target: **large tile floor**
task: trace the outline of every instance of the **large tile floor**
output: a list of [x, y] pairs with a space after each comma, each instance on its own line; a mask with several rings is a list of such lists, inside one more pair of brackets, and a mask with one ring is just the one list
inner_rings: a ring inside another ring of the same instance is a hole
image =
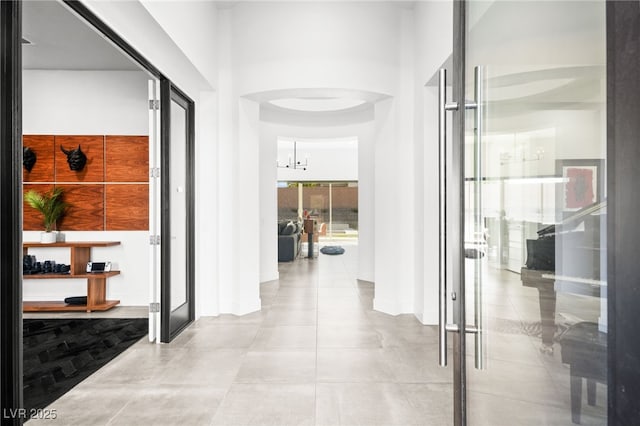
[[262, 311], [241, 317], [227, 315], [199, 319], [170, 344], [161, 345], [149, 344], [145, 338], [48, 407], [57, 411], [57, 421], [30, 421], [28, 424], [103, 425], [448, 425], [451, 421], [451, 371], [437, 367], [437, 336], [435, 327], [422, 326], [411, 314], [394, 317], [372, 311], [373, 284], [356, 281], [357, 245], [345, 245], [346, 253], [341, 256], [321, 256], [313, 260], [302, 259], [280, 265], [280, 280], [261, 285]]
[[[263, 311], [240, 317], [229, 315], [199, 319], [170, 344], [156, 345], [142, 340], [48, 407], [57, 411], [57, 420], [42, 423], [73, 425], [355, 425], [452, 425], [452, 369], [437, 366], [437, 328], [422, 325], [411, 315], [391, 316], [373, 311], [374, 285], [356, 280], [357, 245], [346, 245], [346, 254], [280, 264], [280, 280], [261, 285]], [[473, 370], [473, 338], [469, 337], [469, 424], [485, 426], [570, 425], [568, 365], [562, 363], [559, 349], [551, 355], [539, 352], [540, 337], [525, 330], [527, 324], [539, 323], [539, 309], [536, 289], [523, 287], [517, 274], [495, 269], [489, 276], [485, 297], [490, 331], [486, 371]], [[589, 407], [583, 394], [582, 425], [606, 425], [606, 387], [598, 386], [598, 404]], [[578, 309], [585, 317], [599, 302], [584, 299]], [[566, 300], [559, 296], [559, 310], [565, 311]]]

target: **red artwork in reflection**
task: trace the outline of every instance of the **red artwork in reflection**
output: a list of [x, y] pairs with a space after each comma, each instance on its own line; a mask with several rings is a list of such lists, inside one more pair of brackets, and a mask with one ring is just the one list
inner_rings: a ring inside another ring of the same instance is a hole
[[578, 209], [589, 205], [595, 202], [595, 197], [593, 185], [593, 170], [588, 168], [567, 168], [565, 171], [565, 176], [568, 180], [565, 189], [565, 207], [569, 209]]

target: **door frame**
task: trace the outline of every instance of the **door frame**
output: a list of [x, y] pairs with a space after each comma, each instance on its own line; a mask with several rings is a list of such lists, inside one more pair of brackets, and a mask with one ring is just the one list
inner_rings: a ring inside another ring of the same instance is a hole
[[608, 360], [608, 425], [640, 424], [640, 410], [637, 403], [640, 398], [640, 369], [637, 361], [640, 357], [640, 341], [637, 337], [639, 323], [637, 310], [640, 305], [640, 263], [637, 256], [637, 248], [640, 237], [640, 229], [637, 225], [637, 213], [640, 208], [640, 198], [628, 195], [637, 193], [637, 182], [640, 177], [640, 170], [637, 166], [640, 159], [637, 140], [640, 133], [640, 123], [637, 118], [640, 113], [640, 100], [637, 95], [640, 89], [637, 77], [640, 72], [640, 59], [637, 54], [640, 41], [636, 28], [640, 20], [640, 4], [636, 1], [606, 1], [607, 75], [607, 250], [608, 255], [607, 264], [608, 331], [607, 336]]
[[467, 377], [466, 354], [466, 325], [465, 264], [464, 250], [465, 218], [464, 206], [465, 202], [465, 174], [464, 160], [465, 156], [466, 96], [466, 0], [455, 0], [453, 6], [452, 102], [457, 103], [458, 107], [452, 114], [451, 183], [452, 193], [458, 195], [450, 198], [452, 214], [449, 218], [451, 225], [448, 238], [450, 241], [447, 255], [451, 257], [452, 268], [451, 273], [452, 292], [456, 294], [455, 299], [457, 303], [453, 303], [452, 314], [453, 323], [458, 325], [458, 331], [448, 332], [453, 334], [453, 364], [454, 426], [465, 426], [467, 422], [467, 400], [466, 389]]
[[28, 413], [12, 411], [23, 407], [22, 285], [22, 95], [22, 56], [21, 52], [22, 14], [21, 2], [0, 1], [0, 8], [0, 84], [0, 212], [0, 259], [0, 343], [0, 403], [2, 411], [2, 424], [20, 425], [26, 419]]
[[[195, 142], [195, 104], [187, 95], [165, 78], [161, 80], [161, 195], [162, 203], [161, 240], [161, 342], [169, 343], [185, 328], [195, 319], [195, 231], [194, 225], [195, 199], [194, 190], [195, 186], [194, 171], [195, 158], [194, 154]], [[173, 100], [185, 109], [187, 115], [186, 124], [186, 163], [185, 167], [186, 183], [186, 260], [186, 282], [187, 288], [186, 303], [172, 314], [171, 305], [171, 189], [170, 181], [171, 173], [170, 153], [171, 149], [171, 104]]]

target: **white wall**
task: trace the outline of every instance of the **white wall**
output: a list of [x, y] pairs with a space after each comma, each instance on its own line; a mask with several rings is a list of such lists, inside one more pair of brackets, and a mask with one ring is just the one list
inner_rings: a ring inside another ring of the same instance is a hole
[[[83, 0], [82, 2], [117, 33], [182, 90], [194, 99], [198, 97], [199, 91], [211, 91], [212, 87], [204, 77], [202, 71], [194, 66], [193, 62], [200, 63], [199, 59], [190, 60], [185, 53], [176, 43], [171, 36], [183, 39], [183, 34], [209, 31], [205, 29], [200, 30], [194, 25], [185, 26], [179, 34], [177, 28], [164, 29], [163, 25], [169, 25], [165, 22], [159, 23], [156, 19], [142, 3], [136, 0], [117, 2], [94, 0]], [[191, 55], [205, 58], [212, 54], [213, 48], [196, 52], [191, 52]], [[171, 2], [175, 11], [183, 7], [182, 2]], [[211, 17], [209, 25], [215, 27], [215, 17]]]
[[240, 99], [238, 105], [238, 123], [237, 156], [234, 166], [235, 172], [235, 179], [241, 191], [235, 195], [232, 207], [234, 214], [233, 230], [234, 234], [233, 242], [234, 252], [233, 260], [234, 276], [233, 299], [220, 302], [226, 304], [225, 312], [232, 312], [243, 314], [259, 310], [261, 306], [260, 295], [260, 273], [259, 269], [260, 257], [259, 243], [256, 239], [261, 225], [259, 216], [260, 206], [260, 172], [259, 156], [260, 152], [259, 113], [259, 107], [257, 103], [246, 99]]
[[144, 72], [130, 71], [73, 71], [51, 70], [23, 70], [23, 133], [28, 134], [125, 135], [148, 135], [147, 77]]
[[399, 34], [398, 6], [388, 3], [324, 2], [284, 2], [248, 3], [238, 2], [231, 10], [231, 34], [237, 90], [240, 95], [279, 89], [302, 88], [338, 88], [361, 89], [379, 93], [392, 93], [395, 86], [398, 38]]
[[[217, 61], [216, 50], [210, 47], [215, 45], [216, 35], [217, 4], [212, 1], [181, 1], [177, 7], [176, 2], [168, 1], [157, 1], [141, 0], [142, 4], [159, 24], [171, 39], [211, 86], [215, 87], [217, 76]], [[197, 31], [189, 31], [197, 27]]]
[[305, 139], [297, 139], [297, 160], [303, 163], [308, 159], [306, 170], [287, 168], [282, 167], [293, 161], [293, 140], [280, 138], [278, 142], [277, 161], [281, 167], [277, 168], [277, 181], [358, 181], [358, 139], [354, 137], [330, 140], [324, 139], [311, 140]]
[[217, 209], [218, 203], [218, 147], [215, 142], [217, 138], [217, 115], [218, 97], [214, 91], [200, 92], [199, 101], [196, 106], [196, 144], [195, 148], [196, 168], [196, 175], [195, 184], [196, 188], [195, 211], [196, 246], [196, 317], [219, 315], [219, 287], [216, 273], [219, 269], [219, 253], [222, 240], [218, 236], [219, 213]]
[[416, 271], [415, 282], [415, 316], [425, 324], [438, 324], [438, 263], [439, 259], [438, 240], [438, 137], [437, 87], [425, 87], [452, 53], [453, 30], [452, 25], [452, 2], [417, 2], [414, 11], [415, 39], [415, 71], [414, 75], [415, 87], [415, 129], [416, 204], [418, 213], [415, 219], [415, 231], [424, 238], [415, 240], [416, 265], [421, 265]]
[[196, 102], [196, 129], [195, 133], [196, 165], [196, 293], [198, 298], [196, 302], [196, 318], [202, 315], [216, 315], [219, 311], [219, 298], [218, 277], [214, 269], [218, 264], [223, 265], [222, 258], [217, 255], [225, 251], [224, 245], [228, 242], [219, 231], [218, 226], [224, 218], [218, 215], [219, 191], [218, 156], [221, 152], [216, 143], [218, 135], [216, 118], [220, 98], [214, 91], [216, 86], [211, 83], [211, 63], [215, 60], [216, 44], [208, 35], [196, 43], [191, 43], [193, 35], [214, 34], [217, 30], [216, 13], [205, 4], [192, 4], [186, 12], [184, 2], [166, 2], [172, 6], [169, 13], [184, 14], [193, 18], [194, 14], [199, 14], [198, 19], [191, 19], [188, 26], [173, 26], [166, 21], [172, 16], [134, 0], [123, 2], [111, 2], [82, 0], [86, 6], [132, 46], [176, 85]]
[[408, 276], [414, 271], [406, 269], [412, 266], [411, 246], [408, 242], [412, 237], [413, 232], [406, 219], [412, 206], [407, 196], [412, 187], [410, 182], [401, 178], [402, 174], [398, 169], [399, 163], [408, 166], [412, 153], [406, 153], [406, 160], [403, 164], [404, 153], [388, 141], [393, 140], [397, 143], [398, 115], [398, 107], [394, 98], [376, 104], [376, 131], [374, 137], [374, 208], [375, 215], [374, 230], [375, 251], [374, 255], [375, 263], [375, 288], [374, 309], [393, 315], [413, 312], [412, 288], [413, 283], [408, 281]]
[[375, 169], [374, 122], [363, 125], [358, 135], [358, 178], [358, 263], [357, 278], [364, 281], [375, 282], [375, 253], [376, 249], [375, 236], [375, 222], [376, 218], [375, 203]]
[[268, 282], [279, 278], [278, 263], [278, 240], [276, 228], [277, 218], [277, 189], [278, 173], [275, 164], [277, 156], [277, 128], [261, 122], [260, 126], [259, 165], [260, 186], [259, 191], [259, 208], [260, 224], [259, 235], [260, 265], [260, 282]]
[[[24, 70], [23, 75], [23, 134], [132, 135], [148, 135], [147, 78], [144, 73], [133, 71], [80, 71]], [[67, 240], [94, 241], [106, 240], [122, 241], [120, 246], [105, 248], [94, 248], [92, 252], [94, 260], [112, 261], [114, 269], [120, 269], [123, 274], [109, 279], [107, 285], [107, 296], [112, 299], [120, 299], [122, 305], [144, 305], [148, 303], [148, 265], [149, 259], [148, 232], [144, 231], [64, 231]], [[86, 295], [86, 280], [48, 280], [45, 286], [43, 281], [25, 280], [24, 300], [60, 300], [67, 296]], [[49, 259], [68, 264], [69, 249], [30, 250], [41, 260]], [[23, 237], [25, 241], [39, 241], [39, 231], [25, 231]]]

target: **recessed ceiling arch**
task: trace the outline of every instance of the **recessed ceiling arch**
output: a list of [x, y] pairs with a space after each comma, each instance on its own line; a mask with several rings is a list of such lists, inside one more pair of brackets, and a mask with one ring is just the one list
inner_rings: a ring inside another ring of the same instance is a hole
[[284, 124], [293, 124], [303, 126], [339, 126], [370, 121], [374, 120], [374, 105], [379, 101], [390, 98], [388, 94], [353, 89], [333, 88], [290, 88], [252, 93], [242, 97], [260, 103], [261, 121]]

